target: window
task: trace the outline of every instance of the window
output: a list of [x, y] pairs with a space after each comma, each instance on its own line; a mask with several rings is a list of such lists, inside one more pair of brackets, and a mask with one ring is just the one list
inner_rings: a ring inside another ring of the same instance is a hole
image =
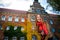
[[37, 40], [37, 38], [34, 34], [32, 37], [32, 40]]
[[35, 12], [33, 8], [32, 11], [33, 12]]
[[44, 21], [47, 21], [47, 19], [48, 18], [44, 17]]
[[24, 29], [24, 27], [21, 27], [21, 31], [25, 30]]
[[6, 30], [9, 30], [10, 28], [11, 27], [7, 26]]
[[17, 37], [12, 37], [12, 40], [17, 40]]
[[36, 12], [39, 13], [40, 13], [40, 9], [36, 9]]
[[25, 19], [23, 18], [21, 18], [21, 22], [25, 22]]
[[31, 21], [35, 21], [35, 16], [31, 16]]
[[46, 14], [45, 10], [41, 10], [43, 11], [41, 12]]
[[8, 40], [8, 36], [6, 36], [5, 35], [4, 40]]
[[8, 21], [12, 21], [12, 16], [9, 16], [8, 19]]
[[18, 22], [19, 21], [19, 17], [18, 16], [15, 18], [15, 22]]
[[20, 40], [25, 40], [25, 37], [20, 37]]
[[50, 20], [50, 24], [53, 24], [53, 22], [54, 21]]
[[1, 31], [2, 27], [0, 24], [0, 29]]
[[60, 33], [60, 29], [58, 29], [58, 33]]
[[2, 15], [1, 20], [5, 21], [5, 16], [3, 16]]
[[31, 11], [34, 12], [34, 10]]
[[55, 28], [53, 28], [50, 30], [54, 33], [55, 32]]
[[36, 29], [34, 28], [36, 27], [32, 26], [32, 30]]
[[14, 29], [15, 31], [17, 28], [17, 26], [15, 26]]

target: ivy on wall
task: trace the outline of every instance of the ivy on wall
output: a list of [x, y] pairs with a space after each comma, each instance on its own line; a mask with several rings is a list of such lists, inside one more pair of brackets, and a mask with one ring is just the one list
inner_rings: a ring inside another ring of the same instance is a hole
[[14, 30], [14, 26], [10, 26], [12, 25], [8, 26], [10, 27], [10, 30], [4, 30], [4, 36], [8, 36], [9, 38], [10, 39], [15, 36], [19, 39], [21, 37], [25, 37], [26, 40], [26, 32], [22, 32], [21, 29], [22, 26], [18, 26], [16, 30]]

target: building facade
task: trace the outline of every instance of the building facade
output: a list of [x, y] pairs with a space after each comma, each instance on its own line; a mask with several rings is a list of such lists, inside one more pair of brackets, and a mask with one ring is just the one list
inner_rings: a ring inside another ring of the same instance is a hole
[[[9, 28], [10, 30], [9, 25], [13, 25], [15, 27], [22, 26], [21, 31], [23, 32], [27, 32], [27, 36], [26, 34], [27, 40], [33, 40], [34, 37], [37, 37], [36, 40], [40, 40], [40, 38], [41, 40], [40, 35], [37, 30], [36, 25], [36, 15], [38, 14], [33, 14], [29, 12], [24, 11], [20, 11], [7, 9], [1, 9], [0, 16], [0, 20], [1, 18], [0, 22], [1, 30], [9, 30]], [[4, 10], [6, 11], [3, 11]]]
[[[26, 12], [27, 11], [11, 10], [11, 9], [3, 9], [3, 8], [0, 8], [1, 10], [0, 10], [0, 28], [1, 30], [9, 30], [9, 27], [8, 26], [10, 25], [13, 25], [14, 27], [22, 26], [21, 30], [22, 30], [22, 32], [26, 32], [28, 34], [26, 36], [27, 37], [27, 40], [33, 40], [33, 38], [35, 38], [36, 37], [36, 40], [40, 40], [41, 39], [40, 33], [38, 32], [37, 28], [38, 29], [36, 25], [36, 22], [37, 20], [36, 20], [37, 18], [36, 17], [37, 15], [41, 15], [44, 21], [46, 21], [48, 25], [49, 24], [49, 25], [52, 29], [51, 29], [54, 34], [54, 35], [57, 35], [59, 38], [60, 36], [59, 36], [60, 34], [57, 32], [59, 28], [59, 26], [58, 29], [56, 29], [56, 25], [58, 24], [56, 23], [58, 20], [57, 20], [58, 18], [57, 17], [58, 15], [53, 15], [53, 14], [46, 14], [46, 15], [45, 14], [37, 14], [37, 13]], [[55, 21], [55, 22], [54, 22]], [[7, 28], [8, 27], [8, 28]], [[57, 30], [57, 31], [56, 30]], [[3, 36], [4, 37], [4, 36]]]

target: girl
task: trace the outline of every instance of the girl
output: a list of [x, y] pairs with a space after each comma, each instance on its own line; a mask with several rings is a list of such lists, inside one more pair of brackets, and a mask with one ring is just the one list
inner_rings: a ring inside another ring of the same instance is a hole
[[45, 21], [44, 23], [41, 17], [39, 16], [41, 15], [37, 15], [37, 20], [38, 32], [41, 33], [42, 39], [40, 40], [44, 40], [45, 38], [48, 34], [48, 30], [46, 26], [46, 25]]

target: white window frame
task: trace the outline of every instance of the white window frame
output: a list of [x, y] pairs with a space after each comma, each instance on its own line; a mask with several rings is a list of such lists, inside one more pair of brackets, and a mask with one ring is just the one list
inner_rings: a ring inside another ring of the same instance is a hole
[[25, 17], [21, 18], [21, 22], [25, 22], [25, 18], [23, 18]]
[[9, 16], [8, 19], [8, 21], [12, 21], [12, 16]]
[[32, 40], [37, 40], [36, 36], [34, 34], [32, 37]]
[[21, 27], [21, 31], [25, 30], [24, 29], [24, 27]]
[[17, 40], [17, 37], [12, 37], [12, 40]]
[[32, 30], [36, 29], [34, 28], [36, 27], [32, 26]]
[[19, 17], [17, 17], [19, 16], [15, 17], [15, 22], [19, 22]]
[[4, 40], [8, 40], [8, 36], [6, 36], [5, 35]]
[[25, 37], [20, 37], [20, 40], [25, 40]]
[[1, 20], [5, 21], [6, 16], [5, 18], [4, 14], [1, 18]]
[[7, 25], [6, 30], [10, 30], [10, 26], [8, 26]]
[[54, 21], [50, 20], [50, 24], [53, 24], [53, 22]]
[[15, 30], [19, 27], [15, 26], [14, 29]]
[[[31, 21], [35, 21], [35, 19], [36, 21], [35, 16], [31, 16]], [[32, 19], [32, 17], [33, 17], [33, 18]]]

